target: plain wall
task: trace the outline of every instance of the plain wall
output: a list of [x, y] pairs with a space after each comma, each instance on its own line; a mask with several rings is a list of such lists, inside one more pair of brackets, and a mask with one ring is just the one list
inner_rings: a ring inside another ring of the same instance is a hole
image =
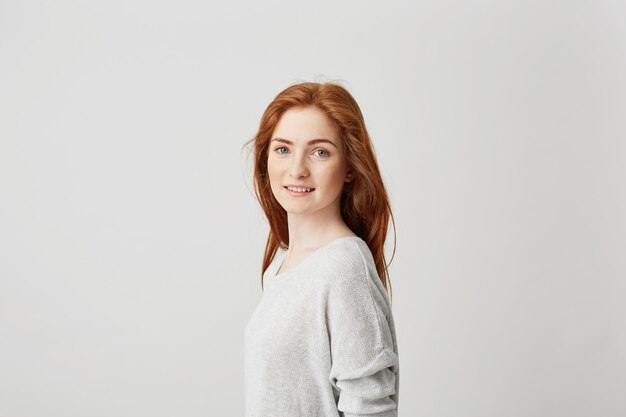
[[[72, 1], [4, 1], [0, 5], [0, 415], [15, 417], [151, 416], [242, 416], [244, 412], [243, 329], [261, 296], [260, 267], [268, 226], [252, 192], [251, 159], [241, 146], [254, 135], [264, 108], [279, 91], [296, 81], [341, 81], [360, 103], [392, 201], [397, 231], [396, 251], [390, 267], [401, 370], [399, 413], [402, 417], [492, 416], [603, 417], [626, 415], [626, 166], [626, 6], [620, 1], [344, 1], [340, 2]], [[389, 231], [388, 260], [393, 250], [393, 228]]]

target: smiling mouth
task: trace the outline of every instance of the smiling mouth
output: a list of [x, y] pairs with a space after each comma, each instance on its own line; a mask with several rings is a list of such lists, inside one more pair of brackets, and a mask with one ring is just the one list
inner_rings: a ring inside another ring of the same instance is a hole
[[307, 188], [291, 187], [285, 186], [284, 188], [290, 191], [295, 192], [302, 193], [306, 193], [311, 192], [315, 190], [315, 188]]

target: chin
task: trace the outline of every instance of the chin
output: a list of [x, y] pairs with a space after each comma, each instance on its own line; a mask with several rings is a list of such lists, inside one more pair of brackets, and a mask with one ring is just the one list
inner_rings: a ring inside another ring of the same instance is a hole
[[305, 214], [311, 212], [310, 208], [293, 207], [293, 205], [283, 205], [283, 207], [287, 213], [291, 214], [300, 215]]

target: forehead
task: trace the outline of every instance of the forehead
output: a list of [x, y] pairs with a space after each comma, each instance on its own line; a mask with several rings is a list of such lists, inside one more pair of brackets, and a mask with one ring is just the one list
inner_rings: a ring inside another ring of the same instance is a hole
[[280, 119], [272, 135], [272, 138], [280, 137], [297, 143], [305, 143], [311, 139], [325, 138], [330, 140], [339, 146], [339, 136], [335, 128], [326, 114], [317, 107], [310, 106], [303, 108], [293, 108], [286, 111]]

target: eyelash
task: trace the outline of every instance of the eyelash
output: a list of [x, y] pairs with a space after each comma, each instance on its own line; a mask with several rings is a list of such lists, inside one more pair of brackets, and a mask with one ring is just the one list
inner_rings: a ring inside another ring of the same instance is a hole
[[[325, 158], [329, 157], [331, 153], [324, 149], [316, 149], [316, 153], [317, 151], [321, 151], [326, 152], [326, 155], [319, 157]], [[287, 149], [287, 147], [285, 146], [280, 146], [274, 149], [277, 151], [280, 149]], [[278, 152], [276, 152], [280, 155], [284, 155], [284, 153]], [[317, 156], [319, 156], [318, 154]]]

